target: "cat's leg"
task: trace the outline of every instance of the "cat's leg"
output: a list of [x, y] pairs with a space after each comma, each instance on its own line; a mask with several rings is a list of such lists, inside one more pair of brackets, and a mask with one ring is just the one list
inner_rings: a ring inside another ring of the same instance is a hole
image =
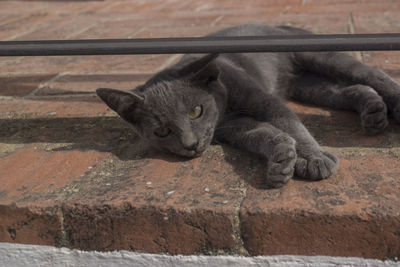
[[236, 119], [230, 120], [220, 125], [216, 129], [215, 138], [221, 142], [227, 143], [235, 147], [246, 150], [253, 153], [259, 154], [267, 159], [267, 174], [266, 184], [271, 187], [280, 187], [287, 183], [293, 175], [296, 161], [296, 155], [295, 140], [287, 134], [268, 123], [258, 121], [251, 117], [242, 117]]
[[242, 109], [245, 110], [257, 119], [268, 122], [277, 128], [287, 133], [296, 140], [296, 145], [297, 159], [295, 169], [296, 174], [302, 178], [314, 180], [324, 179], [330, 176], [336, 171], [339, 161], [334, 155], [322, 149], [316, 141], [311, 135], [294, 112], [287, 107], [281, 100], [280, 98], [270, 94], [262, 94], [254, 90], [245, 96], [252, 101], [248, 103], [244, 103]]
[[[251, 76], [244, 75], [229, 75], [228, 78], [223, 80], [224, 84], [229, 88], [231, 96], [228, 101], [228, 105], [234, 112], [247, 115], [254, 118], [259, 121], [267, 122], [275, 127], [288, 134], [296, 141], [296, 145], [297, 159], [295, 167], [296, 174], [300, 177], [313, 180], [325, 179], [335, 172], [338, 164], [338, 159], [333, 155], [321, 148], [302, 123], [295, 113], [286, 106], [279, 97], [268, 93], [258, 84], [255, 83]], [[232, 68], [231, 73], [235, 73], [238, 71]]]
[[310, 73], [306, 73], [300, 77], [289, 91], [289, 96], [299, 101], [336, 109], [351, 110], [358, 112], [360, 114], [362, 129], [368, 134], [376, 134], [382, 132], [388, 124], [386, 106], [381, 96], [377, 94], [375, 90], [369, 86], [358, 84], [347, 86], [336, 83], [326, 77], [319, 75]]
[[[301, 68], [339, 80], [345, 81], [351, 84], [361, 84], [366, 85], [372, 88], [381, 96], [389, 111], [392, 114], [396, 121], [400, 123], [400, 84], [398, 83], [381, 70], [377, 68], [369, 66], [363, 63], [346, 53], [338, 52], [324, 52], [318, 53], [304, 52], [294, 53], [295, 61], [298, 65]], [[379, 109], [381, 104], [378, 104], [377, 109]]]

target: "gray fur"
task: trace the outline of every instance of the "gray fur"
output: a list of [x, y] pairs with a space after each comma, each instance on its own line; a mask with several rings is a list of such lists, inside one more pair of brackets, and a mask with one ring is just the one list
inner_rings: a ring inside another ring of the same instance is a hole
[[[189, 157], [199, 156], [210, 144], [213, 139], [265, 157], [267, 167], [266, 184], [273, 187], [279, 187], [287, 183], [294, 174], [305, 179], [317, 180], [327, 178], [336, 171], [338, 164], [337, 157], [322, 149], [310, 134], [293, 111], [284, 105], [283, 98], [289, 98], [331, 108], [353, 110], [360, 114], [362, 128], [368, 134], [380, 133], [388, 125], [387, 112], [391, 112], [396, 120], [400, 122], [400, 86], [382, 71], [368, 66], [345, 53], [332, 52], [314, 53], [246, 53], [211, 55], [186, 55], [175, 65], [157, 74], [147, 82], [130, 93], [113, 89], [98, 89], [97, 92], [104, 102], [117, 112], [122, 118], [131, 123], [140, 136], [162, 150]], [[310, 33], [305, 30], [287, 27], [274, 28], [263, 25], [242, 25], [218, 31], [212, 36], [235, 36], [258, 35], [300, 34]], [[203, 112], [199, 118], [190, 119], [188, 115], [193, 106], [202, 106]], [[160, 138], [156, 133], [163, 129], [168, 135]]]

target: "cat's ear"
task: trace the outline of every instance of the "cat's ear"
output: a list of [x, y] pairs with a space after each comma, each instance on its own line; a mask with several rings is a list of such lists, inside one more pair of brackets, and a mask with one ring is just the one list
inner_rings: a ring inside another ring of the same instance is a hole
[[104, 88], [100, 88], [96, 90], [97, 95], [112, 109], [118, 113], [121, 117], [125, 118], [126, 112], [131, 109], [135, 107], [135, 105], [142, 104], [144, 101], [144, 97], [138, 94], [128, 91], [119, 90], [115, 89]]
[[189, 76], [191, 81], [203, 83], [209, 83], [218, 79], [220, 72], [214, 60], [214, 59], [218, 57], [218, 54], [210, 54], [190, 63], [184, 67], [180, 71], [181, 76]]
[[216, 58], [217, 58], [219, 54], [209, 54], [205, 56], [198, 59], [194, 61], [189, 63], [179, 70], [179, 74], [182, 76], [185, 76], [190, 75], [196, 73], [205, 67], [212, 61]]
[[191, 77], [191, 81], [199, 83], [208, 85], [210, 83], [218, 80], [220, 73], [220, 71], [218, 67], [215, 62], [210, 62], [204, 67], [196, 73]]

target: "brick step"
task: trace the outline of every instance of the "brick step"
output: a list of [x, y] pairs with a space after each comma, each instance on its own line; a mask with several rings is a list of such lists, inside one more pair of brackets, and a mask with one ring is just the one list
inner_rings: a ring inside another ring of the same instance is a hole
[[[398, 193], [400, 189], [398, 158], [400, 154], [397, 144], [399, 128], [392, 122], [386, 134], [376, 137], [365, 137], [359, 129], [357, 115], [333, 111], [331, 117], [328, 111], [290, 103], [320, 142], [329, 150], [339, 156], [341, 163], [338, 173], [325, 181], [311, 182], [296, 179], [281, 189], [268, 190], [263, 187], [263, 173], [262, 160], [225, 146], [213, 145], [202, 157], [190, 160], [162, 154], [147, 147], [132, 132], [126, 123], [115, 117], [60, 117], [56, 115], [46, 118], [12, 118], [0, 120], [1, 159], [0, 164], [1, 182], [0, 205], [0, 241], [5, 242], [51, 245], [102, 251], [121, 249], [155, 253], [188, 254], [198, 253], [211, 254], [273, 255], [280, 254], [355, 256], [370, 258], [397, 257], [400, 251], [400, 198]], [[336, 123], [342, 117], [348, 118], [341, 126]], [[338, 142], [339, 135], [346, 136], [346, 140]]]
[[[283, 254], [349, 256], [384, 259], [398, 257], [400, 253], [400, 164], [400, 127], [391, 121], [386, 133], [376, 136], [365, 136], [360, 129], [359, 117], [353, 113], [328, 110], [289, 102], [289, 106], [296, 112], [319, 142], [342, 160], [338, 172], [326, 181], [312, 182], [295, 179], [281, 189], [268, 190], [263, 187], [264, 168], [262, 160], [226, 146], [212, 145], [200, 159], [188, 160], [154, 151], [143, 144], [127, 125], [95, 97], [94, 90], [98, 87], [132, 88], [143, 82], [153, 73], [178, 60], [176, 55], [144, 55], [138, 56], [70, 57], [0, 57], [0, 242], [6, 242], [58, 246], [88, 250], [108, 251], [121, 249], [151, 253], [269, 255]], [[147, 0], [143, 1], [29, 1], [29, 10], [24, 1], [7, 1], [0, 4], [0, 40], [163, 37], [199, 36], [238, 23], [267, 23], [273, 25], [283, 24], [307, 28], [319, 33], [351, 33], [398, 32], [400, 28], [400, 5], [390, 0], [358, 1], [354, 0], [328, 1], [295, 0], [275, 1], [257, 1], [214, 0], [210, 1]], [[400, 53], [376, 51], [355, 54], [360, 60], [383, 69], [400, 82]]]

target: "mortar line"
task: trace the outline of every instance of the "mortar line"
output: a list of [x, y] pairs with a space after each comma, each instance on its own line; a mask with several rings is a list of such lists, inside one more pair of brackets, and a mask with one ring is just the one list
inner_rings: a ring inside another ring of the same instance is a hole
[[[355, 34], [355, 24], [353, 14], [352, 12], [349, 13], [348, 26], [348, 32], [351, 34]], [[359, 51], [356, 51], [355, 53], [355, 57], [362, 62], [364, 61], [363, 58], [363, 53]]]
[[69, 247], [69, 242], [67, 238], [67, 234], [65, 230], [64, 220], [63, 207], [61, 206], [62, 207], [58, 207], [57, 214], [57, 215], [59, 219], [60, 223], [61, 241], [60, 239], [59, 245], [63, 247]]
[[59, 99], [72, 98], [91, 97], [96, 97], [96, 93], [88, 92], [86, 93], [82, 93], [68, 94], [50, 95], [42, 95], [30, 97], [26, 97], [25, 99], [30, 100], [54, 99], [55, 100]]
[[143, 27], [133, 33], [127, 36], [129, 37], [126, 38], [130, 39], [137, 36], [139, 34], [147, 29], [146, 27]]
[[93, 28], [97, 24], [99, 23], [93, 22], [95, 23], [91, 23], [89, 26], [81, 28], [80, 30], [70, 34], [68, 36], [67, 35], [65, 39], [69, 39], [76, 38], [81, 34]]
[[68, 74], [70, 72], [60, 72], [52, 78], [45, 82], [41, 83], [33, 90], [27, 95], [23, 98], [31, 98], [36, 95], [36, 94], [39, 90], [43, 88], [49, 84], [57, 80], [61, 77]]
[[22, 36], [30, 34], [36, 31], [39, 31], [45, 28], [52, 22], [51, 20], [55, 18], [56, 18], [60, 17], [55, 15], [50, 15], [48, 19], [42, 23], [40, 23], [34, 27], [30, 29], [13, 35], [3, 39], [2, 41], [12, 41]]
[[211, 23], [211, 26], [215, 26], [224, 16], [225, 15], [222, 15], [218, 17]]
[[158, 68], [154, 69], [154, 72], [158, 72], [164, 69], [169, 66], [172, 62], [181, 56], [182, 55], [177, 54], [175, 55], [174, 55], [170, 57], [166, 60], [165, 60], [163, 64], [161, 64]]
[[244, 200], [247, 198], [248, 183], [244, 180], [243, 179], [239, 187], [240, 191], [240, 196], [238, 200], [238, 205], [236, 206], [235, 204], [234, 213], [233, 230], [235, 238], [235, 242], [234, 249], [237, 254], [244, 256], [250, 256], [250, 254], [246, 248], [242, 237], [241, 223], [240, 212], [242, 208]]

